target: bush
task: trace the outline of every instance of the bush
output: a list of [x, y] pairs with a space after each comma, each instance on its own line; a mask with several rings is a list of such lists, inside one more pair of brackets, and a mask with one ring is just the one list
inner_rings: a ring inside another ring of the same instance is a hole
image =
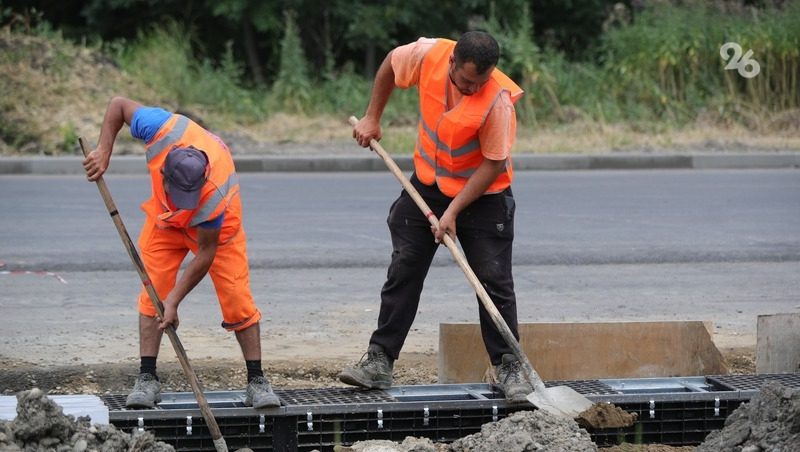
[[241, 82], [243, 69], [235, 60], [229, 43], [221, 61], [216, 64], [208, 59], [199, 59], [194, 57], [191, 40], [191, 34], [174, 22], [169, 22], [164, 25], [155, 27], [146, 33], [141, 33], [132, 44], [119, 43], [115, 46], [117, 60], [125, 71], [142, 81], [164, 97], [181, 106], [201, 106], [205, 109], [219, 113], [227, 113], [243, 119], [255, 119], [261, 116], [266, 109], [260, 93], [244, 88]]

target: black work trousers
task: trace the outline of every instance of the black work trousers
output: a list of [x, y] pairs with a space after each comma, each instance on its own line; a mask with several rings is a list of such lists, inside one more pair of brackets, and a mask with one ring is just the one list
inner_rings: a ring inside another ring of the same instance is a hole
[[[408, 193], [404, 190], [391, 207], [387, 221], [390, 230], [393, 250], [386, 281], [381, 292], [381, 305], [377, 328], [371, 336], [370, 343], [382, 346], [391, 358], [397, 359], [416, 315], [425, 278], [438, 247], [434, 240], [429, 223]], [[515, 337], [518, 339], [517, 314], [512, 271], [512, 252], [515, 205], [511, 188], [501, 193], [481, 196], [459, 214], [456, 224], [456, 234], [467, 261], [486, 290]], [[480, 324], [484, 343], [492, 364], [499, 365], [503, 354], [513, 352], [494, 325], [489, 314], [478, 299]], [[412, 175], [411, 182], [438, 218], [442, 216], [452, 199], [442, 194], [436, 186], [427, 186]]]

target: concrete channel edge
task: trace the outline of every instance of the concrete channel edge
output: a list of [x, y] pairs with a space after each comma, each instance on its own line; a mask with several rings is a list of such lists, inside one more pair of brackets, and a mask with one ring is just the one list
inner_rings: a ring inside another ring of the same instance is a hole
[[[760, 152], [756, 153], [717, 153], [657, 154], [636, 153], [592, 155], [572, 154], [549, 155], [539, 154], [518, 154], [514, 156], [514, 169], [519, 170], [537, 170], [546, 171], [583, 170], [680, 169], [763, 169], [800, 168], [800, 152]], [[379, 158], [370, 154], [362, 156], [341, 156], [323, 155], [317, 156], [235, 155], [234, 158], [238, 172], [318, 172], [385, 171], [385, 166]], [[59, 175], [84, 174], [79, 156], [59, 156], [53, 157], [33, 156], [29, 157], [0, 157], [0, 175], [25, 174]], [[116, 156], [112, 161], [108, 174], [145, 174], [144, 156]], [[411, 170], [413, 164], [411, 155], [393, 157], [402, 170]]]

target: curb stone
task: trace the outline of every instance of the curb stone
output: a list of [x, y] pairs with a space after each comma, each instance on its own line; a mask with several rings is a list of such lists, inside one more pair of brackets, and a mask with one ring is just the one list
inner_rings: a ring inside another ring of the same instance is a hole
[[[760, 153], [705, 153], [665, 154], [661, 155], [637, 153], [592, 155], [570, 154], [549, 155], [537, 154], [518, 154], [514, 156], [514, 170], [587, 170], [602, 169], [606, 170], [631, 169], [763, 169], [800, 168], [800, 152], [764, 152]], [[234, 159], [238, 172], [320, 172], [382, 171], [386, 169], [381, 159], [371, 154], [337, 156], [325, 155], [283, 156], [275, 155], [235, 155]], [[61, 156], [53, 157], [34, 156], [30, 157], [0, 157], [0, 175], [16, 174], [77, 175], [83, 174], [82, 158], [75, 156]], [[123, 155], [114, 157], [108, 174], [147, 174], [143, 156]], [[393, 157], [403, 171], [412, 170], [413, 162], [410, 155]]]

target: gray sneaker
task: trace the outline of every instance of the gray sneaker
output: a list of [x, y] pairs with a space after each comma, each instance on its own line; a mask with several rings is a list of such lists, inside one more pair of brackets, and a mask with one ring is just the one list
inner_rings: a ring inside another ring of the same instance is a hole
[[152, 374], [146, 373], [140, 373], [137, 378], [133, 389], [126, 399], [126, 407], [131, 408], [153, 408], [155, 404], [161, 401], [160, 391], [161, 385], [159, 381]]
[[520, 361], [512, 354], [504, 354], [502, 357], [502, 363], [496, 366], [495, 370], [498, 381], [505, 395], [506, 401], [510, 403], [523, 403], [527, 401], [527, 395], [533, 391], [533, 389], [526, 379]]
[[387, 356], [384, 350], [381, 346], [375, 344], [371, 344], [361, 360], [354, 367], [346, 368], [340, 373], [338, 377], [341, 382], [351, 385], [374, 389], [387, 389], [391, 387], [392, 383], [393, 360]]
[[277, 395], [275, 395], [271, 386], [267, 379], [262, 376], [258, 376], [248, 383], [246, 390], [246, 397], [244, 403], [247, 406], [251, 406], [256, 409], [280, 406], [280, 400]]

